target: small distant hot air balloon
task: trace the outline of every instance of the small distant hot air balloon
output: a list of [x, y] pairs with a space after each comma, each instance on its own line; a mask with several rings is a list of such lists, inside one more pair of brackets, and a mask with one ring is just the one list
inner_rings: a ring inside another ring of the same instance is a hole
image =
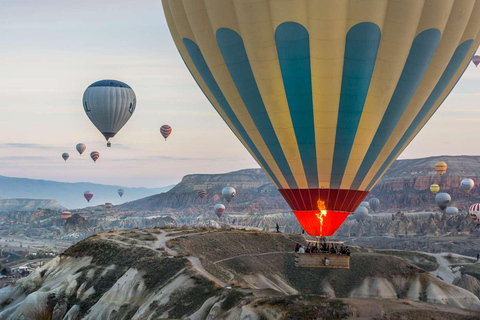
[[477, 67], [480, 62], [480, 56], [478, 55], [474, 55], [472, 59], [472, 61], [475, 65]]
[[369, 201], [362, 201], [360, 205], [361, 206], [362, 206], [368, 209], [370, 206], [370, 205]]
[[358, 221], [366, 219], [368, 216], [368, 210], [367, 208], [363, 206], [359, 206], [355, 211], [352, 217]]
[[101, 80], [90, 85], [86, 90], [83, 96], [83, 104], [84, 110], [89, 118], [96, 127], [104, 136], [107, 141], [107, 146], [111, 146], [108, 140], [116, 135], [131, 117], [136, 107], [136, 97], [132, 88], [123, 82], [115, 80]]
[[373, 198], [369, 200], [370, 207], [376, 212], [380, 204], [380, 200], [377, 198]]
[[438, 193], [435, 197], [436, 204], [439, 206], [442, 211], [448, 206], [449, 206], [451, 202], [451, 198], [449, 194], [447, 193]]
[[163, 125], [162, 127], [161, 125], [160, 131], [161, 135], [165, 138], [165, 142], [171, 133], [172, 131], [172, 128], [168, 125]]
[[447, 168], [447, 164], [445, 162], [441, 161], [440, 161], [435, 164], [435, 169], [439, 175], [443, 175], [446, 172]]
[[99, 152], [95, 151], [94, 151], [90, 153], [90, 155], [92, 159], [94, 162], [95, 163], [98, 159], [100, 155]]
[[118, 189], [118, 193], [120, 197], [122, 197], [125, 191], [123, 190], [125, 189]]
[[63, 211], [61, 215], [61, 219], [65, 221], [72, 216], [71, 212], [69, 211]]
[[471, 205], [469, 209], [469, 214], [470, 216], [473, 220], [475, 222], [478, 224], [480, 224], [480, 203], [476, 203], [472, 205]]
[[430, 190], [433, 194], [437, 194], [439, 192], [440, 188], [438, 184], [433, 184], [430, 186]]
[[459, 210], [455, 207], [450, 206], [445, 209], [445, 213], [449, 216], [458, 215], [459, 211]]
[[207, 191], [204, 189], [199, 190], [197, 192], [199, 197], [202, 199], [207, 195]]
[[103, 210], [102, 209], [98, 207], [97, 209], [96, 207], [94, 211], [97, 212], [102, 212]]
[[64, 153], [63, 152], [62, 157], [66, 162], [69, 157], [69, 154], [68, 153]]
[[94, 195], [91, 191], [87, 190], [89, 191], [85, 191], [84, 194], [85, 199], [89, 202], [93, 197]]
[[86, 149], [86, 145], [82, 143], [78, 143], [76, 146], [76, 150], [78, 151], [81, 156]]
[[472, 190], [474, 186], [474, 182], [473, 180], [469, 178], [466, 178], [461, 181], [461, 186], [464, 191], [468, 193]]
[[228, 204], [236, 195], [236, 190], [232, 187], [226, 187], [222, 189], [222, 195], [227, 202]]
[[225, 206], [222, 204], [216, 204], [214, 207], [215, 214], [216, 214], [219, 219], [225, 211]]
[[107, 202], [106, 204], [105, 202], [105, 207], [108, 209], [112, 207], [113, 206], [112, 203]]

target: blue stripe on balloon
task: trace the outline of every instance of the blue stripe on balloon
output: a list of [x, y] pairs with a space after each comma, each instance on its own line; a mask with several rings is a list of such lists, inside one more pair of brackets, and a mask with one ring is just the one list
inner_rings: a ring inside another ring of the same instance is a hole
[[280, 188], [281, 185], [264, 159], [252, 141], [236, 116], [223, 94], [212, 74], [197, 44], [188, 38], [184, 38], [183, 42], [197, 70], [210, 91], [217, 101], [219, 105], [247, 145], [270, 176], [276, 185]]
[[340, 188], [343, 177], [349, 158], [363, 110], [375, 64], [381, 36], [380, 28], [375, 24], [368, 22], [363, 22], [352, 27], [347, 34], [346, 39], [343, 71], [340, 100], [334, 151], [331, 176], [331, 188]]
[[275, 40], [285, 91], [296, 138], [304, 170], [309, 188], [318, 188], [317, 157], [316, 153], [312, 87], [310, 60], [309, 35], [307, 30], [300, 24], [293, 22], [285, 22], [278, 26], [275, 32]]
[[364, 158], [354, 179], [350, 189], [358, 189], [394, 130], [404, 113], [419, 85], [429, 65], [440, 40], [441, 34], [438, 29], [428, 29], [417, 35], [413, 42], [403, 70], [389, 104], [382, 119], [369, 148]]
[[467, 40], [458, 46], [442, 75], [432, 92], [411, 124], [382, 166], [378, 172], [367, 187], [367, 191], [371, 189], [390, 163], [394, 161], [397, 154], [406, 145], [408, 141], [419, 127], [421, 123], [432, 109], [439, 98], [445, 90], [458, 70], [465, 58], [473, 43], [473, 40]]
[[228, 69], [236, 87], [253, 121], [290, 188], [297, 188], [297, 184], [281, 146], [267, 112], [256, 82], [241, 36], [236, 32], [230, 29], [222, 28], [217, 30], [216, 34], [217, 42]]

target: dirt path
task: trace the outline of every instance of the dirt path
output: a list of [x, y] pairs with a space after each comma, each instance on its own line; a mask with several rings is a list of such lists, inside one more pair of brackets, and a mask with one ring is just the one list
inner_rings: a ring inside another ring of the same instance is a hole
[[291, 251], [281, 251], [277, 252], [271, 252], [252, 254], [247, 254], [239, 255], [223, 259], [213, 262], [213, 264], [215, 264], [233, 259], [241, 257], [252, 256], [260, 256], [274, 254], [279, 254], [290, 253], [294, 253]]

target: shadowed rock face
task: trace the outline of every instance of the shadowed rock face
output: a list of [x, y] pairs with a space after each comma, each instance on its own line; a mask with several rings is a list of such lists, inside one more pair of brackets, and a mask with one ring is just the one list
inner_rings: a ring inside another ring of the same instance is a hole
[[454, 284], [467, 290], [473, 293], [478, 297], [480, 298], [480, 281], [476, 278], [467, 274], [463, 274], [461, 278], [454, 282]]
[[74, 214], [69, 218], [65, 221], [64, 229], [66, 233], [77, 232], [91, 232], [92, 228], [89, 222], [78, 214]]

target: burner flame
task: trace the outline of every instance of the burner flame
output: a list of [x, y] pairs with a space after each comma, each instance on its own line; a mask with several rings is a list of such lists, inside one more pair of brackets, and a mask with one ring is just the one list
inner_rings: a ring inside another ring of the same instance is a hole
[[325, 202], [319, 199], [317, 202], [318, 208], [320, 212], [315, 214], [318, 219], [320, 223], [320, 234], [323, 234], [323, 221], [325, 217], [326, 219], [327, 214], [326, 205], [325, 207]]

